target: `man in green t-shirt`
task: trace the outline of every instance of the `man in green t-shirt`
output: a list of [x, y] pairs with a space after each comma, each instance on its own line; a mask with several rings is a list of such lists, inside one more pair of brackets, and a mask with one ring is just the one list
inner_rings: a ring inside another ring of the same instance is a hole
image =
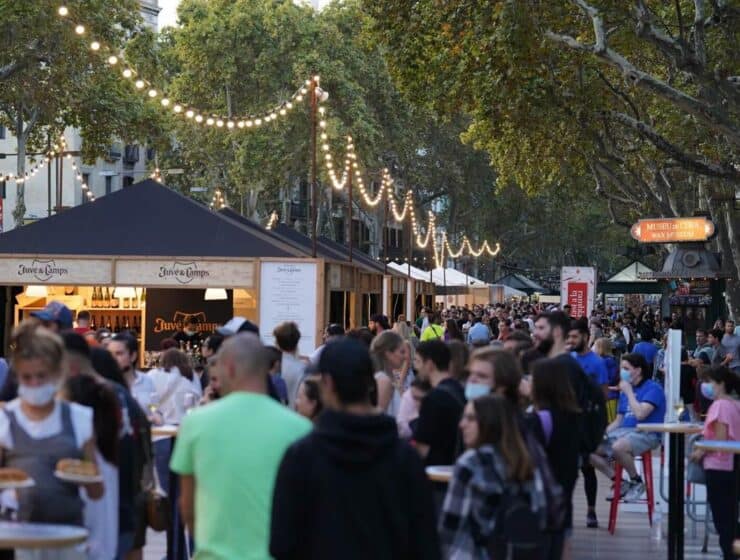
[[420, 340], [422, 342], [433, 340], [442, 340], [444, 335], [444, 328], [442, 325], [442, 321], [441, 314], [437, 312], [432, 317], [430, 325], [422, 332]]
[[173, 471], [180, 474], [180, 505], [184, 520], [195, 536], [196, 549], [195, 559], [223, 559], [266, 560], [270, 558], [268, 550], [273, 489], [277, 470], [286, 448], [311, 430], [311, 423], [270, 398], [267, 394], [268, 357], [263, 346], [255, 335], [244, 333], [225, 340], [213, 363], [225, 397], [194, 411], [185, 417], [180, 429], [170, 465]]

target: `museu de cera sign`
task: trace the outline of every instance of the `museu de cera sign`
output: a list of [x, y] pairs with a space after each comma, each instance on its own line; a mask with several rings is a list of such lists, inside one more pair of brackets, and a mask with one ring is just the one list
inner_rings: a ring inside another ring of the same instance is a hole
[[705, 217], [686, 217], [682, 218], [656, 218], [642, 219], [632, 226], [630, 232], [634, 239], [642, 243], [673, 243], [696, 242], [707, 242], [715, 233], [715, 226], [713, 222]]

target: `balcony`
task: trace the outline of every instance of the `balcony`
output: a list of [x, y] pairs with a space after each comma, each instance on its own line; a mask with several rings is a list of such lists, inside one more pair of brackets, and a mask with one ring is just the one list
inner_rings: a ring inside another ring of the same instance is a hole
[[124, 150], [123, 159], [124, 164], [133, 166], [134, 164], [138, 163], [140, 158], [139, 153], [139, 145], [126, 145]]

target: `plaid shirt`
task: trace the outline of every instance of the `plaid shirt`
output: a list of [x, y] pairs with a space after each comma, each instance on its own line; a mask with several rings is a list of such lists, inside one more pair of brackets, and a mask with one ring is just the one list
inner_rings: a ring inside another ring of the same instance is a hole
[[[496, 511], [502, 495], [510, 485], [505, 482], [507, 478], [507, 469], [500, 454], [492, 445], [484, 445], [479, 448], [466, 451], [457, 461], [442, 508], [439, 525], [439, 532], [444, 558], [450, 560], [489, 560], [487, 545], [496, 525]], [[532, 495], [533, 504], [539, 501], [533, 489], [535, 484], [526, 483], [523, 489]]]

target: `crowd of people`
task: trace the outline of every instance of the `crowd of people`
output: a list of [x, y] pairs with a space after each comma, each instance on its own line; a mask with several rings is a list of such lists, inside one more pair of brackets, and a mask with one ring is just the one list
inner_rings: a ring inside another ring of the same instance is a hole
[[[583, 474], [587, 508], [586, 527], [596, 528], [597, 472], [614, 481], [616, 464], [623, 466], [622, 500], [641, 500], [646, 488], [635, 465], [635, 456], [661, 448], [659, 434], [636, 430], [637, 423], [661, 423], [666, 419], [665, 339], [668, 329], [683, 329], [679, 316], [661, 317], [649, 310], [597, 308], [591, 317], [572, 318], [568, 307], [547, 309], [527, 303], [422, 310], [416, 321], [374, 315], [367, 326], [347, 331], [338, 323], [326, 326], [323, 344], [309, 356], [299, 355], [300, 329], [294, 322], [283, 322], [272, 331], [275, 347], [262, 344], [258, 325], [237, 316], [213, 333], [185, 332], [188, 344], [199, 345], [204, 364], [197, 364], [175, 342], [162, 353], [158, 368], [141, 372], [137, 339], [129, 333], [95, 333], [61, 304], [53, 303], [16, 327], [0, 396], [0, 466], [20, 468], [35, 480], [35, 486], [1, 493], [2, 515], [19, 520], [86, 526], [91, 536], [84, 546], [52, 552], [15, 551], [15, 558], [140, 559], [156, 495], [177, 495], [179, 510], [192, 535], [196, 558], [345, 559], [568, 559], [573, 523], [574, 487]], [[682, 417], [704, 422], [704, 437], [737, 441], [740, 436], [740, 332], [728, 319], [708, 331], [685, 332], [681, 370]], [[731, 454], [693, 452], [689, 458], [705, 470], [708, 500], [724, 558], [731, 559], [738, 512], [738, 470]], [[100, 480], [76, 485], [55, 476], [55, 464], [65, 458], [96, 463]], [[153, 426], [178, 425], [174, 450], [169, 437], [151, 437]], [[452, 467], [449, 482], [431, 481], [425, 468]]]

